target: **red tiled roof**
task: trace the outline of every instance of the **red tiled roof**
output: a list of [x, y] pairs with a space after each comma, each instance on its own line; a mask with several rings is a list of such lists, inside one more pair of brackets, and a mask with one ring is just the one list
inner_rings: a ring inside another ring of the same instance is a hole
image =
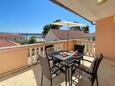
[[68, 39], [73, 39], [87, 37], [92, 37], [96, 35], [92, 33], [85, 33], [82, 31], [76, 30], [78, 31], [72, 30], [67, 30], [69, 31], [65, 30], [61, 30], [55, 29], [51, 29], [51, 30], [56, 37], [61, 40], [63, 40], [67, 39], [67, 33], [68, 35]]
[[0, 34], [0, 38], [17, 38], [23, 36], [19, 34], [2, 34], [4, 33]]
[[73, 39], [87, 37], [92, 37], [96, 35], [92, 33], [85, 33], [82, 31], [76, 30], [78, 31], [72, 30], [67, 30], [69, 31], [65, 30], [61, 30], [55, 29], [51, 29], [51, 30], [56, 37], [61, 40], [63, 40], [67, 39], [67, 33], [68, 35], [68, 39]]
[[17, 46], [18, 44], [12, 41], [4, 40], [0, 40], [0, 47], [4, 47], [13, 46]]

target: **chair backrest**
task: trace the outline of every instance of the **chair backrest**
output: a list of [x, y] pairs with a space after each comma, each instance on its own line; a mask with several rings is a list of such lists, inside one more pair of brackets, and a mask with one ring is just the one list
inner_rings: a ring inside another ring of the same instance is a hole
[[54, 52], [54, 48], [52, 46], [51, 48], [47, 48], [46, 51], [46, 55], [48, 55]]
[[52, 78], [51, 73], [50, 64], [47, 57], [46, 58], [39, 55], [38, 54], [39, 58], [41, 67], [43, 75], [49, 80], [53, 79]]
[[76, 51], [77, 49], [78, 53], [79, 53], [83, 54], [84, 52], [84, 50], [85, 46], [83, 45], [74, 45], [74, 51]]
[[47, 48], [52, 48], [54, 46], [52, 45], [46, 45], [45, 47], [45, 51]]
[[94, 63], [93, 71], [94, 77], [96, 75], [100, 64], [103, 58], [103, 55], [101, 53], [98, 58], [97, 56], [97, 58]]
[[46, 56], [50, 61], [52, 58], [51, 56], [50, 58], [50, 53], [51, 55], [54, 51], [54, 49], [53, 45], [48, 45], [50, 46], [46, 46], [45, 49]]

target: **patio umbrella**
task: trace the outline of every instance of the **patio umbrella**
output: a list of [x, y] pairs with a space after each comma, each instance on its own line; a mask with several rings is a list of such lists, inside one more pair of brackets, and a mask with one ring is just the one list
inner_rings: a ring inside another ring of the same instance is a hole
[[[63, 21], [57, 21], [59, 22], [54, 22], [50, 24], [52, 25], [56, 25], [63, 26], [67, 26], [69, 30], [69, 27], [82, 26], [86, 26], [86, 25], [76, 22]], [[67, 50], [68, 48], [68, 29], [67, 31]]]
[[67, 26], [71, 27], [78, 26], [86, 26], [86, 25], [76, 22], [63, 21], [58, 21], [60, 22], [54, 22], [50, 24], [54, 25]]

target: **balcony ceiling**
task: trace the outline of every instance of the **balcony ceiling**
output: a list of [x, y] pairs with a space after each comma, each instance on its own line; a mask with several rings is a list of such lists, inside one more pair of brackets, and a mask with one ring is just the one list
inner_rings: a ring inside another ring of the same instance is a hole
[[75, 14], [80, 15], [80, 16], [85, 18], [86, 19], [90, 21], [94, 21], [105, 18], [111, 16], [115, 15], [115, 0], [109, 0], [105, 3], [100, 5], [97, 5], [96, 0], [50, 0], [57, 4], [69, 10], [70, 11], [74, 12]]

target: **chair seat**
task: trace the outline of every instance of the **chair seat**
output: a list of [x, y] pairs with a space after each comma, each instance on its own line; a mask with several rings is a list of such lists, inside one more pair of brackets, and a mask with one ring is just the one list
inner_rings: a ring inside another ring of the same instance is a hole
[[80, 68], [90, 72], [92, 72], [92, 64], [90, 62], [84, 61], [82, 62], [84, 63], [80, 63], [82, 64], [78, 67]]
[[83, 75], [84, 76], [88, 77], [89, 79], [93, 78], [91, 76], [91, 74], [93, 70], [94, 64], [93, 64], [96, 59], [97, 58], [94, 58], [87, 56], [82, 57], [85, 59], [83, 60], [82, 60], [80, 65], [78, 66], [73, 67], [73, 72], [72, 73], [73, 75], [76, 71], [77, 72]]
[[79, 69], [76, 69], [75, 72], [83, 76], [88, 78], [90, 81], [92, 78], [93, 77], [89, 74]]
[[96, 59], [96, 57], [94, 58], [93, 56], [93, 58], [89, 56], [84, 56], [82, 62], [81, 60], [81, 65], [78, 67], [85, 70], [89, 72], [92, 72], [93, 71], [94, 63]]
[[59, 66], [56, 65], [52, 67], [51, 70], [52, 78], [54, 78], [58, 75], [65, 72], [64, 67], [63, 65], [57, 65]]
[[[73, 75], [75, 73], [81, 74], [81, 75], [86, 77], [87, 78], [91, 81], [91, 86], [93, 86], [96, 79], [97, 86], [98, 86], [98, 75], [97, 74], [98, 68], [103, 58], [103, 56], [101, 53], [99, 56], [93, 57], [94, 59], [92, 62], [90, 58], [90, 60], [82, 58], [84, 59], [81, 60], [83, 60], [82, 64], [79, 66], [78, 67], [74, 65], [73, 67], [72, 74]], [[77, 67], [77, 69], [74, 68]], [[89, 57], [88, 56], [88, 58], [89, 58]], [[89, 64], [90, 64], [90, 65], [89, 66]]]

